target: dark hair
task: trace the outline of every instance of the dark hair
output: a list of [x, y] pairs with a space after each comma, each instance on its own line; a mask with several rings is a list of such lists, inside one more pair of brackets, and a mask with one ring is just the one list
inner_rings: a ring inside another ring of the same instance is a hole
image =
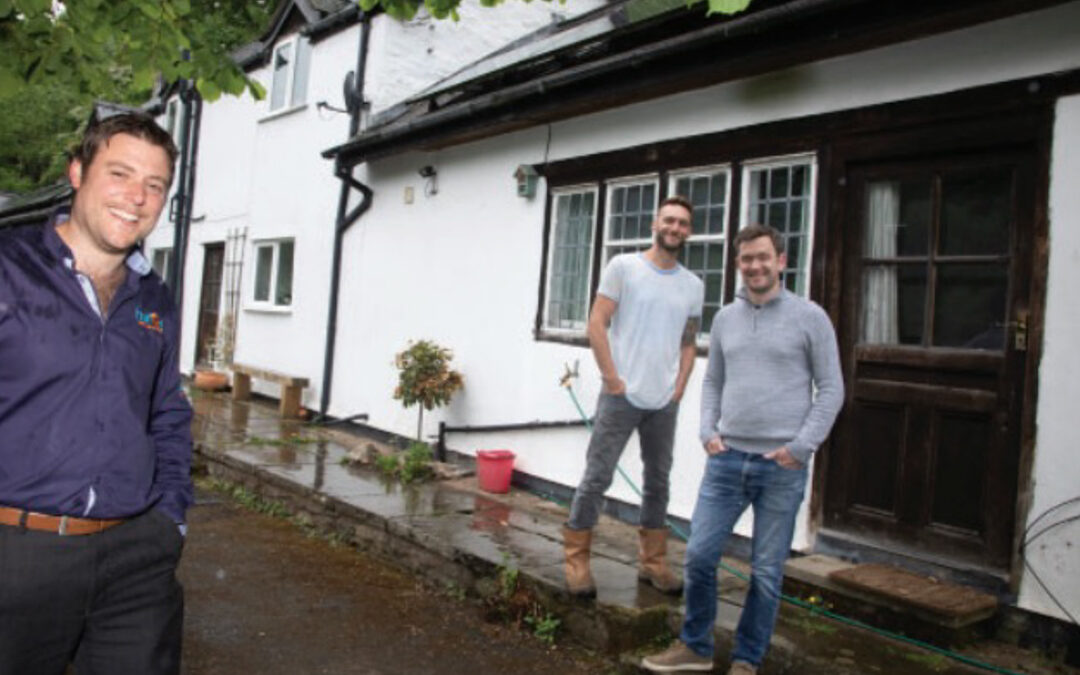
[[662, 200], [657, 210], [657, 212], [665, 206], [670, 205], [677, 205], [687, 210], [692, 216], [693, 212], [693, 207], [689, 199], [681, 195], [673, 195]]
[[90, 165], [100, 148], [117, 134], [125, 134], [133, 136], [163, 149], [168, 156], [170, 168], [170, 180], [179, 152], [171, 136], [156, 123], [149, 115], [142, 113], [125, 113], [111, 116], [92, 124], [87, 128], [79, 145], [74, 151], [73, 159], [79, 161], [85, 168]]
[[780, 232], [771, 226], [762, 224], [752, 224], [740, 229], [733, 241], [734, 248], [737, 254], [742, 243], [748, 242], [763, 237], [769, 237], [773, 244], [775, 251], [778, 256], [785, 252], [785, 245], [784, 238]]

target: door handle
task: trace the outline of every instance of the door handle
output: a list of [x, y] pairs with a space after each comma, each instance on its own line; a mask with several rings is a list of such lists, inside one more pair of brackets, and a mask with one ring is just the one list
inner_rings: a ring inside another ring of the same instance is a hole
[[1028, 323], [1028, 310], [1021, 310], [1016, 312], [1016, 320], [1010, 323], [1013, 327], [1013, 348], [1017, 351], [1027, 351]]

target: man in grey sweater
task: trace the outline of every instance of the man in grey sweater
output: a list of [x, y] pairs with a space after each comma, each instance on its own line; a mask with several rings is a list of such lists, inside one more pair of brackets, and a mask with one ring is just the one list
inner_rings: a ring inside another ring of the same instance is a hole
[[686, 614], [679, 642], [664, 652], [644, 659], [643, 665], [652, 672], [709, 671], [713, 668], [713, 626], [716, 616], [716, 565], [736, 522], [748, 506], [753, 508], [752, 573], [749, 593], [738, 624], [729, 675], [754, 675], [769, 646], [779, 606], [783, 567], [790, 550], [797, 514], [804, 495], [809, 459], [828, 434], [845, 398], [835, 333], [827, 314], [817, 305], [783, 288], [780, 275], [786, 264], [783, 236], [769, 226], [753, 225], [742, 229], [734, 240], [739, 271], [744, 282], [735, 299], [715, 316], [711, 329], [708, 367], [704, 380], [700, 434], [708, 458], [692, 520], [691, 535], [685, 558]]

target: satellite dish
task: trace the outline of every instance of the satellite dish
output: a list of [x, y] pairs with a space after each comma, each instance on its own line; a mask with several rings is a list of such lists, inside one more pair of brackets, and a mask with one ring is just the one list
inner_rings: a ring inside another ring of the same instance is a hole
[[361, 108], [363, 101], [362, 94], [358, 88], [354, 71], [349, 71], [345, 77], [343, 87], [343, 96], [346, 109], [351, 114], [355, 115]]

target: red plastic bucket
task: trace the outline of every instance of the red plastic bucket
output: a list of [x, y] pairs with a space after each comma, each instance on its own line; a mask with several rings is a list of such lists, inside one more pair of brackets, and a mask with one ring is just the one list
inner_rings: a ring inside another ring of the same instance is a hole
[[509, 450], [501, 449], [499, 450], [478, 450], [476, 456], [476, 463], [478, 483], [480, 488], [485, 491], [495, 493], [505, 493], [509, 491], [513, 467], [514, 453]]

